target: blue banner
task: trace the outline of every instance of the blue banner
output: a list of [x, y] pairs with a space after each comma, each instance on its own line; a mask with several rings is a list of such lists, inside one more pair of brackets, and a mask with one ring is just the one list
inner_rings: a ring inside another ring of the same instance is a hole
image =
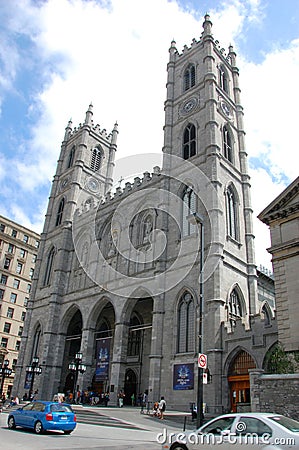
[[191, 364], [175, 364], [173, 367], [173, 390], [190, 390], [194, 389], [194, 363], [189, 363]]
[[100, 381], [107, 380], [109, 377], [110, 352], [111, 338], [110, 336], [106, 338], [102, 338], [97, 340], [97, 361], [96, 366], [95, 381]]

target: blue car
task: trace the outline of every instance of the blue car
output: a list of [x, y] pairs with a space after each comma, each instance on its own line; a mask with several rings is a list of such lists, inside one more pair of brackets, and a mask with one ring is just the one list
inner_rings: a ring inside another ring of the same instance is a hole
[[76, 427], [76, 415], [69, 404], [45, 401], [33, 401], [20, 408], [10, 412], [8, 418], [7, 424], [9, 429], [14, 429], [18, 426], [25, 428], [33, 429], [37, 435], [49, 430], [57, 430], [62, 431], [66, 434], [70, 434]]

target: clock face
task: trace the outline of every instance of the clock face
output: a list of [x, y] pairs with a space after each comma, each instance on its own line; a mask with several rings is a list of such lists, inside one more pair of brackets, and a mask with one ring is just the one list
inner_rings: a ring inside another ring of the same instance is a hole
[[61, 189], [64, 189], [67, 185], [69, 181], [69, 180], [68, 176], [67, 178], [64, 178], [61, 182], [60, 187], [61, 185]]
[[230, 116], [231, 114], [230, 108], [229, 107], [227, 103], [225, 102], [221, 102], [221, 108], [224, 113], [226, 116]]
[[95, 192], [97, 192], [99, 188], [99, 184], [97, 180], [93, 178], [90, 178], [87, 183], [87, 185], [90, 191]]
[[194, 97], [185, 102], [182, 108], [182, 112], [185, 114], [187, 114], [191, 112], [197, 105], [197, 99]]

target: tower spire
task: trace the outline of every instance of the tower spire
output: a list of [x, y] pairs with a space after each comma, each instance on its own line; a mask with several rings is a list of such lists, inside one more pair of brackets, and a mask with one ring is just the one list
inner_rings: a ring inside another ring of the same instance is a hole
[[85, 121], [84, 124], [87, 125], [91, 125], [93, 114], [93, 106], [91, 102], [86, 113]]

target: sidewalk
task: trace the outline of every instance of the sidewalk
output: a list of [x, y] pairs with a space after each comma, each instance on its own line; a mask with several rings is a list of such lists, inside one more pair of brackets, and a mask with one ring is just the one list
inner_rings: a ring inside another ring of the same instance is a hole
[[185, 420], [186, 429], [193, 429], [196, 427], [196, 423], [191, 421], [191, 413], [171, 410], [165, 412], [164, 420], [160, 420], [159, 418], [152, 416], [152, 414], [141, 413], [141, 408], [137, 407], [125, 406], [121, 408], [117, 407], [92, 406], [72, 405], [73, 409], [78, 410], [78, 414], [82, 408], [85, 412], [89, 410], [94, 413], [96, 412], [99, 414], [116, 419], [125, 423], [130, 423], [143, 429], [151, 431], [161, 430], [164, 428], [177, 432], [183, 430]]

